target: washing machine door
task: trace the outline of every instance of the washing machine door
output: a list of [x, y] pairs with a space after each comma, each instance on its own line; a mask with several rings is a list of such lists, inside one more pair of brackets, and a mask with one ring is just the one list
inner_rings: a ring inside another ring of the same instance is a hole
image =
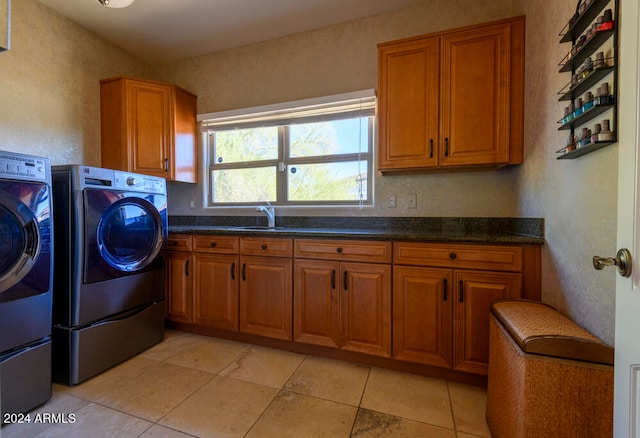
[[166, 196], [98, 189], [84, 190], [85, 228], [84, 283], [89, 284], [136, 274], [146, 270], [153, 269], [156, 262], [167, 232], [166, 227]]
[[127, 197], [116, 202], [107, 209], [98, 223], [96, 236], [98, 249], [101, 257], [111, 267], [122, 272], [133, 272], [140, 271], [154, 261], [161, 249], [163, 242], [163, 228], [162, 219], [155, 206], [143, 198]]
[[41, 237], [38, 222], [32, 210], [18, 198], [0, 190], [0, 294], [8, 290], [19, 282], [29, 273], [36, 261], [40, 252], [41, 244]]

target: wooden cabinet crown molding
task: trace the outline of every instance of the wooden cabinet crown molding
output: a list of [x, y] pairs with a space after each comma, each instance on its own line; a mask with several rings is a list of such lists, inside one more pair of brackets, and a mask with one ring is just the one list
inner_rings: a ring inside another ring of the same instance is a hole
[[493, 168], [522, 163], [523, 158], [524, 106], [524, 17], [517, 17], [378, 44], [379, 80], [378, 88], [379, 116], [378, 169], [383, 172], [414, 170], [488, 167]]

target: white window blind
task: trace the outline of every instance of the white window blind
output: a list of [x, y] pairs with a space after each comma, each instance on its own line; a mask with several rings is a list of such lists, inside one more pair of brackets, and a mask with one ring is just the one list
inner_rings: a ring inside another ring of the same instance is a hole
[[322, 97], [227, 111], [217, 112], [199, 115], [198, 119], [202, 131], [207, 132], [225, 130], [287, 125], [299, 123], [309, 123], [355, 117], [366, 117], [375, 115], [376, 101], [374, 89], [360, 91]]

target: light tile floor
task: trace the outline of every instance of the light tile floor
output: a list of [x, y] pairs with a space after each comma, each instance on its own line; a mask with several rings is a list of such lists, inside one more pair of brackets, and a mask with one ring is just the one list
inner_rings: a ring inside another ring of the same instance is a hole
[[[383, 369], [293, 353], [225, 340], [167, 330], [164, 342], [82, 384], [72, 387], [55, 384], [51, 401], [31, 413], [32, 423], [7, 425], [0, 430], [1, 438], [26, 437], [246, 437], [250, 438], [315, 437], [415, 437], [454, 438], [491, 437], [485, 421], [486, 390], [481, 388]], [[63, 414], [68, 423], [35, 422], [38, 413]]]

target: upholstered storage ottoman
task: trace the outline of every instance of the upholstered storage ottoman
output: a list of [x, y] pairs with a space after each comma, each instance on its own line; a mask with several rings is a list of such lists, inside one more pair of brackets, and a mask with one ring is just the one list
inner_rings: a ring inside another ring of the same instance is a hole
[[487, 397], [487, 420], [493, 438], [510, 438], [611, 437], [613, 432], [613, 348], [605, 344], [552, 307], [538, 302], [523, 300], [500, 300], [492, 303], [490, 323], [490, 346]]

